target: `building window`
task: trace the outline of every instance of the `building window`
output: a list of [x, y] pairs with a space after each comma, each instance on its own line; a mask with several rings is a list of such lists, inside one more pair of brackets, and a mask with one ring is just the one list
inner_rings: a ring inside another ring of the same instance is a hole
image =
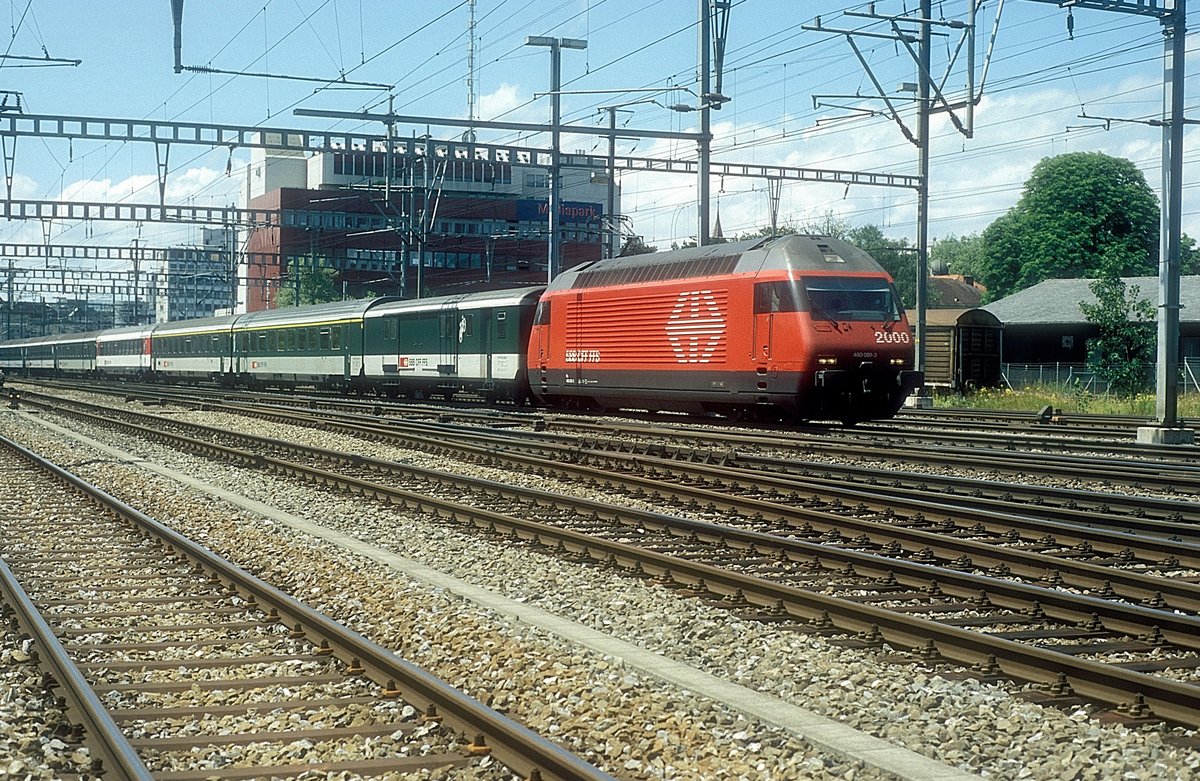
[[548, 175], [544, 173], [525, 173], [525, 187], [530, 188], [544, 188], [548, 187]]

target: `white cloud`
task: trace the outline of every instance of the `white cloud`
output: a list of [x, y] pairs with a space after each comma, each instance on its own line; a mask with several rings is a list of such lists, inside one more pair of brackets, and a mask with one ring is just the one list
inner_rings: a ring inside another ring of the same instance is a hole
[[503, 82], [497, 89], [487, 94], [480, 95], [478, 103], [480, 119], [488, 119], [504, 115], [520, 106], [525, 100], [517, 86]]
[[[985, 96], [975, 112], [974, 138], [964, 138], [943, 113], [932, 117], [930, 185], [930, 238], [979, 232], [1016, 203], [1034, 166], [1043, 158], [1074, 151], [1095, 151], [1132, 160], [1143, 172], [1153, 192], [1160, 193], [1161, 130], [1141, 124], [1113, 123], [1109, 131], [1080, 118], [1079, 94], [1058, 89], [1027, 89]], [[714, 125], [714, 149], [754, 140], [759, 143], [715, 155], [719, 161], [914, 175], [917, 171], [917, 151], [892, 120], [878, 118], [812, 126], [783, 138], [778, 129], [760, 129], [723, 122]], [[779, 221], [813, 222], [832, 212], [854, 225], [877, 224], [889, 235], [916, 240], [916, 192], [910, 189], [788, 181], [783, 186]], [[632, 209], [636, 229], [652, 243], [666, 244], [695, 234], [695, 176], [649, 173], [623, 176], [626, 210]], [[727, 235], [769, 224], [768, 200], [763, 178], [726, 177], [720, 200], [721, 221]], [[1129, 116], [1156, 113], [1135, 100], [1127, 106], [1113, 105], [1105, 110]], [[1184, 231], [1194, 236], [1200, 234], [1200, 215], [1190, 214], [1185, 190]], [[642, 146], [635, 155], [671, 157], [670, 142], [658, 142], [649, 148]], [[1132, 79], [1107, 91], [1119, 96], [1145, 84]], [[1200, 143], [1200, 130], [1188, 128], [1185, 149]], [[1185, 167], [1184, 183], [1195, 181], [1200, 162]], [[714, 177], [712, 186], [714, 217], [721, 178]], [[675, 145], [674, 152], [690, 157], [691, 143]], [[1153, 89], [1135, 94], [1140, 99], [1157, 94]], [[910, 117], [905, 117], [910, 130], [916, 131]], [[1102, 115], [1099, 107], [1088, 113]]]

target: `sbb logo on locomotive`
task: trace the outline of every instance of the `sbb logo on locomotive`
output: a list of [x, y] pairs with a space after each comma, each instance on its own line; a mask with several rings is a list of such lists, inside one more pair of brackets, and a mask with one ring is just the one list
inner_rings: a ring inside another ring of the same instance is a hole
[[679, 363], [707, 363], [712, 359], [725, 332], [725, 318], [711, 290], [680, 292], [666, 328], [668, 339]]

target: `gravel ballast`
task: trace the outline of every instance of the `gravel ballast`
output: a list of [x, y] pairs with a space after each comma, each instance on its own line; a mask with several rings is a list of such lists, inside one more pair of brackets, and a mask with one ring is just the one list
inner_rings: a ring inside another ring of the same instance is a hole
[[[1015, 698], [1018, 687], [948, 679], [923, 666], [884, 666], [875, 652], [841, 649], [822, 639], [734, 618], [729, 613], [639, 582], [472, 535], [388, 507], [217, 464], [144, 443], [122, 444], [142, 456], [419, 561], [468, 581], [563, 616], [967, 770], [997, 778], [1188, 778], [1200, 769], [1200, 753], [1168, 745], [1169, 730], [1156, 726], [1134, 730], [1094, 722], [1085, 708], [1064, 712]], [[383, 569], [242, 512], [218, 511], [209, 498], [126, 466], [98, 463], [78, 466], [81, 474], [315, 605], [484, 700], [561, 739], [568, 747], [633, 777], [872, 777], [872, 771], [837, 765], [776, 730], [738, 718], [738, 714], [623, 670], [620, 661], [555, 647], [554, 637], [507, 623]], [[180, 415], [201, 422], [512, 482], [519, 476], [330, 434], [213, 413]], [[5, 412], [0, 431], [70, 465], [92, 456]], [[559, 689], [565, 701], [530, 695]], [[538, 488], [576, 491], [538, 478]], [[114, 442], [113, 433], [88, 431], [101, 441]], [[698, 764], [684, 770], [689, 752], [699, 753]], [[488, 676], [502, 685], [480, 685]], [[713, 763], [702, 765], [710, 749]]]

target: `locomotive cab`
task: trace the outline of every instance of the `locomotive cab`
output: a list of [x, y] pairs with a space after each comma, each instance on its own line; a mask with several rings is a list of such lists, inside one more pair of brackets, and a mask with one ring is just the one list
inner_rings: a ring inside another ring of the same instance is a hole
[[835, 417], [847, 422], [893, 415], [913, 388], [920, 385], [920, 373], [913, 371], [913, 342], [908, 323], [893, 284], [885, 276], [865, 275], [838, 275], [802, 276], [799, 282], [798, 296], [807, 315], [811, 346], [800, 353], [812, 360], [806, 371], [811, 375], [812, 403], [808, 405], [817, 415]]

